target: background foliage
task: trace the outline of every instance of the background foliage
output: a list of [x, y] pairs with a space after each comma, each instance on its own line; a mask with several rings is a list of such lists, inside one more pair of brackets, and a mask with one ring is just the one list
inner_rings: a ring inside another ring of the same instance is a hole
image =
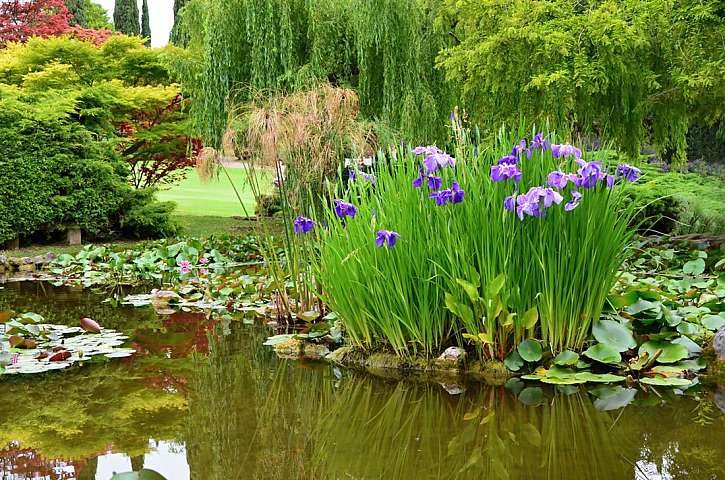
[[[157, 235], [174, 232], [168, 217], [171, 206], [150, 206], [154, 196], [134, 192], [129, 183], [138, 188], [151, 187], [180, 178], [180, 172], [190, 164], [190, 140], [185, 133], [188, 127], [178, 87], [172, 83], [164, 62], [168, 50], [145, 48], [142, 39], [116, 35], [101, 45], [65, 37], [29, 40], [26, 44], [11, 44], [0, 52], [0, 103], [3, 107], [2, 161], [6, 164], [0, 173], [6, 198], [25, 199], [17, 202], [1, 202], [5, 212], [0, 239], [12, 238], [17, 233], [24, 235], [69, 223], [78, 223], [90, 234], [104, 235], [124, 229], [133, 236]], [[152, 227], [138, 220], [138, 214], [144, 207], [155, 213], [149, 217], [158, 222]]]

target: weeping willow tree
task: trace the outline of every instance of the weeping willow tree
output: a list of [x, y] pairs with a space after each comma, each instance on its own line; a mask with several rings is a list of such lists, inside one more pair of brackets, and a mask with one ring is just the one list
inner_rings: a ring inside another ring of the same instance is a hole
[[618, 148], [634, 159], [638, 158], [641, 143], [649, 140], [661, 153], [672, 152], [675, 166], [683, 166], [686, 158], [686, 136], [689, 124], [712, 124], [725, 114], [725, 19], [720, 0], [621, 0], [617, 1], [589, 0], [574, 2], [567, 0], [445, 0], [439, 20], [451, 26], [451, 33], [461, 42], [442, 51], [438, 60], [450, 80], [461, 84], [476, 107], [472, 112], [477, 123], [496, 126], [517, 118], [547, 119], [561, 132], [570, 131], [598, 136], [615, 142]]
[[442, 72], [434, 68], [436, 54], [447, 42], [447, 36], [434, 27], [435, 12], [417, 0], [191, 0], [200, 4], [205, 13], [203, 21], [189, 22], [186, 27], [202, 39], [197, 45], [190, 44], [200, 59], [195, 69], [180, 72], [186, 88], [195, 98], [193, 113], [197, 130], [211, 146], [220, 146], [230, 113], [236, 106], [249, 100], [251, 91], [290, 92], [324, 82], [356, 89], [363, 114], [397, 127], [408, 140], [430, 140], [444, 137], [444, 123], [452, 104], [452, 90], [445, 82]]

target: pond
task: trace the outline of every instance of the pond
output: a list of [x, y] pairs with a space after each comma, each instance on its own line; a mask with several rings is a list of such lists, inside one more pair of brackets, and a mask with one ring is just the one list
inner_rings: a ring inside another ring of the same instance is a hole
[[151, 468], [168, 480], [201, 479], [414, 479], [465, 478], [518, 479], [725, 479], [725, 415], [722, 411], [725, 386], [701, 385], [681, 396], [664, 389], [646, 394], [623, 389], [606, 394], [563, 386], [514, 395], [522, 386], [499, 387], [394, 381], [343, 371], [325, 364], [280, 360], [262, 343], [270, 332], [264, 328], [193, 312], [159, 316], [150, 308], [115, 307], [102, 302], [105, 296], [86, 290], [28, 282], [6, 284], [0, 291], [0, 310], [35, 311], [53, 323], [75, 325], [82, 316], [94, 317], [102, 326], [126, 332], [138, 353], [134, 357], [30, 377], [0, 376], [0, 479], [110, 479], [114, 473]]

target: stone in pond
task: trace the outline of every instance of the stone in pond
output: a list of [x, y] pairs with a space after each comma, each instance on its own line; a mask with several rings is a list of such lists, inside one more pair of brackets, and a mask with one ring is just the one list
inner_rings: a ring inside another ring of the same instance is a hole
[[100, 325], [92, 319], [88, 318], [82, 318], [80, 321], [80, 325], [83, 330], [87, 332], [96, 333], [100, 333], [101, 329]]
[[713, 341], [713, 348], [718, 360], [725, 361], [725, 326], [722, 326], [715, 335]]
[[451, 369], [452, 370], [460, 367], [466, 355], [466, 351], [458, 347], [449, 347], [437, 358], [435, 359], [434, 364], [437, 369], [447, 370]]

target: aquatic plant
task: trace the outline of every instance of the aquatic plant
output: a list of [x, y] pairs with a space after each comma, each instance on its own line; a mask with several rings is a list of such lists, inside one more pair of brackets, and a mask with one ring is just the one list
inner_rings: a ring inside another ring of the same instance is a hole
[[[400, 355], [432, 355], [451, 343], [474, 343], [482, 357], [504, 359], [523, 339], [539, 339], [547, 349], [557, 352], [567, 349], [581, 350], [600, 314], [623, 261], [632, 233], [628, 227], [633, 211], [622, 205], [620, 191], [630, 181], [636, 180], [637, 172], [631, 166], [608, 167], [593, 154], [586, 154], [573, 145], [557, 143], [554, 136], [535, 132], [526, 141], [523, 130], [514, 135], [502, 131], [492, 146], [473, 141], [454, 115], [455, 155], [450, 155], [435, 147], [402, 148], [390, 155], [377, 158], [376, 184], [353, 182], [333, 194], [337, 200], [324, 211], [328, 229], [324, 230], [317, 273], [328, 306], [340, 315], [351, 344], [370, 349], [384, 344]], [[396, 248], [381, 249], [369, 241], [381, 227], [399, 233]], [[337, 207], [341, 201], [351, 205], [357, 215], [341, 219]]]

